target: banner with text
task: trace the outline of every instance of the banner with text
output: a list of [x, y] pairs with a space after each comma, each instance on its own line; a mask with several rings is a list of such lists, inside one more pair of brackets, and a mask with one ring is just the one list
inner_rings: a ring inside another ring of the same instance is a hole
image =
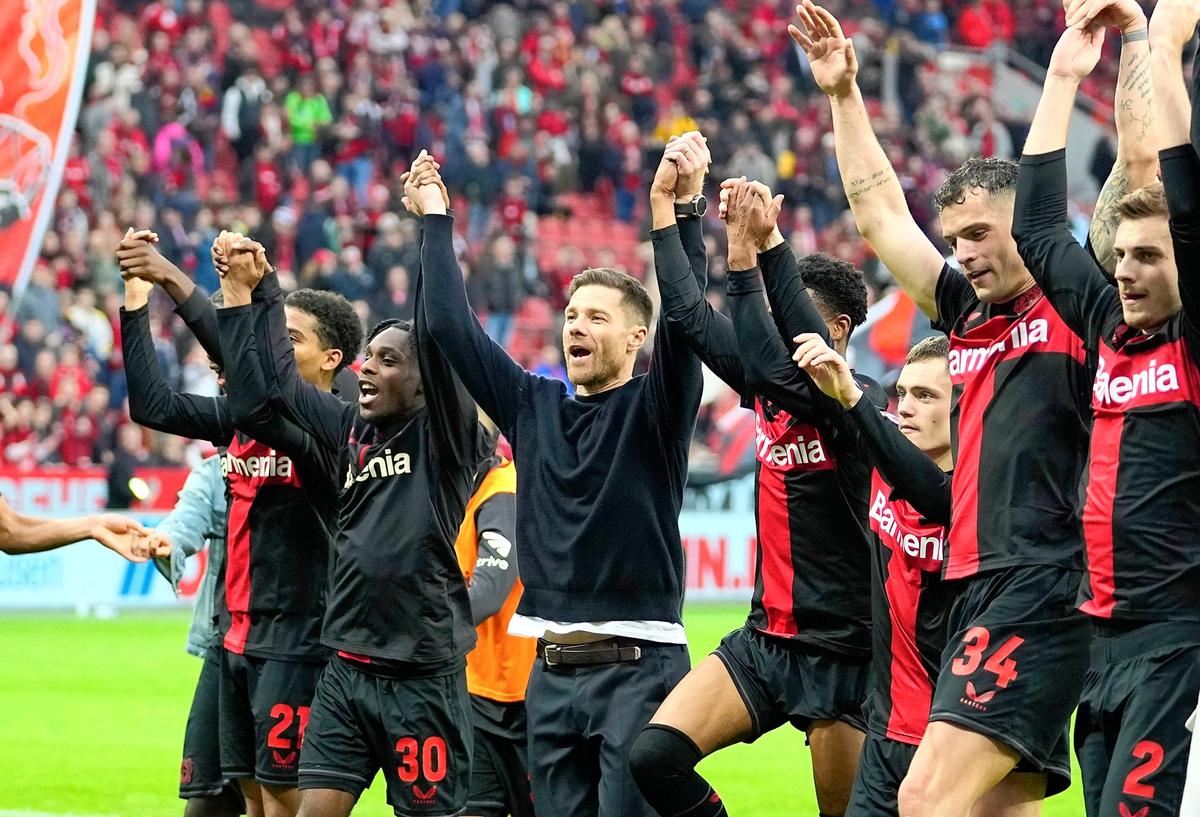
[[[85, 544], [41, 554], [10, 557], [0, 554], [0, 609], [77, 609], [81, 611], [122, 607], [171, 607], [187, 603], [197, 590], [207, 562], [203, 552], [191, 560], [181, 588], [183, 598], [178, 600], [153, 564], [131, 564], [96, 544]], [[688, 600], [744, 600], [751, 597], [757, 544], [753, 508], [753, 476], [749, 476], [688, 488], [679, 524], [685, 553]], [[27, 513], [62, 516], [93, 512], [104, 506], [105, 478], [101, 470], [17, 472], [0, 468], [0, 493], [17, 509]], [[139, 473], [155, 491], [143, 511], [132, 511], [147, 526], [157, 523], [172, 506], [187, 469], [144, 469]]]

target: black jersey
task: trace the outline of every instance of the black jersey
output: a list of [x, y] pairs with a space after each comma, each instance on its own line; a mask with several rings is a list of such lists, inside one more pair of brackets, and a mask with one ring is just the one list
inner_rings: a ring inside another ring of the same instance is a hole
[[[274, 277], [269, 275], [255, 292], [267, 317], [256, 338], [254, 316], [246, 307], [220, 310], [223, 339], [244, 350], [229, 370], [231, 399], [239, 421], [261, 429], [258, 436], [267, 436], [275, 414], [272, 397], [275, 390], [319, 448], [336, 455], [337, 528], [334, 541], [322, 642], [349, 656], [373, 662], [429, 665], [460, 660], [474, 646], [475, 638], [465, 583], [459, 570], [453, 544], [484, 449], [474, 405], [448, 369], [424, 328], [424, 317], [418, 308], [415, 341], [426, 406], [395, 427], [382, 431], [359, 420], [358, 409], [299, 381]], [[424, 286], [418, 274], [418, 299]]]
[[[328, 505], [314, 500], [309, 488], [320, 494], [320, 485], [327, 482], [328, 459], [304, 443], [304, 431], [282, 417], [275, 433], [294, 452], [291, 457], [235, 431], [228, 398], [178, 394], [169, 388], [158, 369], [149, 330], [148, 307], [130, 312], [122, 310], [122, 341], [133, 419], [151, 428], [188, 437], [206, 439], [225, 448], [220, 459], [228, 496], [226, 556], [215, 606], [217, 622], [227, 650], [257, 657], [299, 660], [318, 658], [326, 654], [320, 643], [328, 547]], [[222, 361], [219, 348], [205, 332], [209, 325], [202, 313], [190, 322], [212, 358]]]
[[1200, 261], [1195, 242], [1200, 215], [1195, 191], [1200, 164], [1189, 143], [1162, 153], [1163, 178], [1169, 192], [1183, 310], [1150, 336], [1124, 324], [1119, 294], [1072, 236], [1067, 225], [1065, 150], [1023, 158], [1015, 221], [1021, 252], [1065, 321], [1084, 338], [1089, 351], [1098, 357], [1091, 403], [1094, 416], [1083, 518], [1087, 576], [1080, 589], [1080, 609], [1099, 618], [1174, 620], [1200, 620], [1200, 551], [1194, 526], [1200, 517], [1200, 327], [1200, 293], [1188, 278]]
[[1090, 372], [1082, 340], [1066, 323], [1037, 286], [1005, 304], [982, 304], [963, 275], [945, 265], [937, 284], [938, 319], [933, 325], [950, 336], [950, 374], [954, 385], [951, 429], [955, 458], [953, 518], [945, 578], [962, 578], [1003, 568], [1041, 564], [1076, 570], [1082, 569], [1082, 537], [1077, 489], [1085, 465], [1088, 440]]

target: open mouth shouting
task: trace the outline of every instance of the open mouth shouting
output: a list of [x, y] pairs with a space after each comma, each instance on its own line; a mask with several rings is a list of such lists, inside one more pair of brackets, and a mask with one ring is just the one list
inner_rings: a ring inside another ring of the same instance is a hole
[[571, 362], [580, 363], [589, 360], [592, 355], [592, 351], [586, 347], [580, 344], [572, 344], [568, 346], [568, 356]]
[[358, 402], [360, 406], [364, 407], [369, 405], [377, 396], [379, 392], [378, 388], [372, 383], [361, 378], [359, 381], [359, 398]]

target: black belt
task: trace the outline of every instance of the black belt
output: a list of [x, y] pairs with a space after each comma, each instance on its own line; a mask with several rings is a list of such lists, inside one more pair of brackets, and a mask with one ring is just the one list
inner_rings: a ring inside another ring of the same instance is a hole
[[539, 639], [537, 645], [537, 656], [542, 659], [547, 668], [575, 666], [589, 666], [606, 664], [635, 662], [641, 660], [642, 648], [638, 645], [623, 643], [615, 638], [595, 642], [568, 645], [549, 642], [544, 639]]

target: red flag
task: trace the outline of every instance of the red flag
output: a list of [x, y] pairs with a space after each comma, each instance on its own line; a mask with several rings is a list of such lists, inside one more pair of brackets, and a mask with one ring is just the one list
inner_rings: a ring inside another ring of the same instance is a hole
[[52, 213], [78, 112], [88, 60], [96, 0], [9, 0], [0, 4], [0, 32], [5, 32], [5, 47], [0, 50], [0, 259], [0, 284], [22, 289], [28, 277]]

